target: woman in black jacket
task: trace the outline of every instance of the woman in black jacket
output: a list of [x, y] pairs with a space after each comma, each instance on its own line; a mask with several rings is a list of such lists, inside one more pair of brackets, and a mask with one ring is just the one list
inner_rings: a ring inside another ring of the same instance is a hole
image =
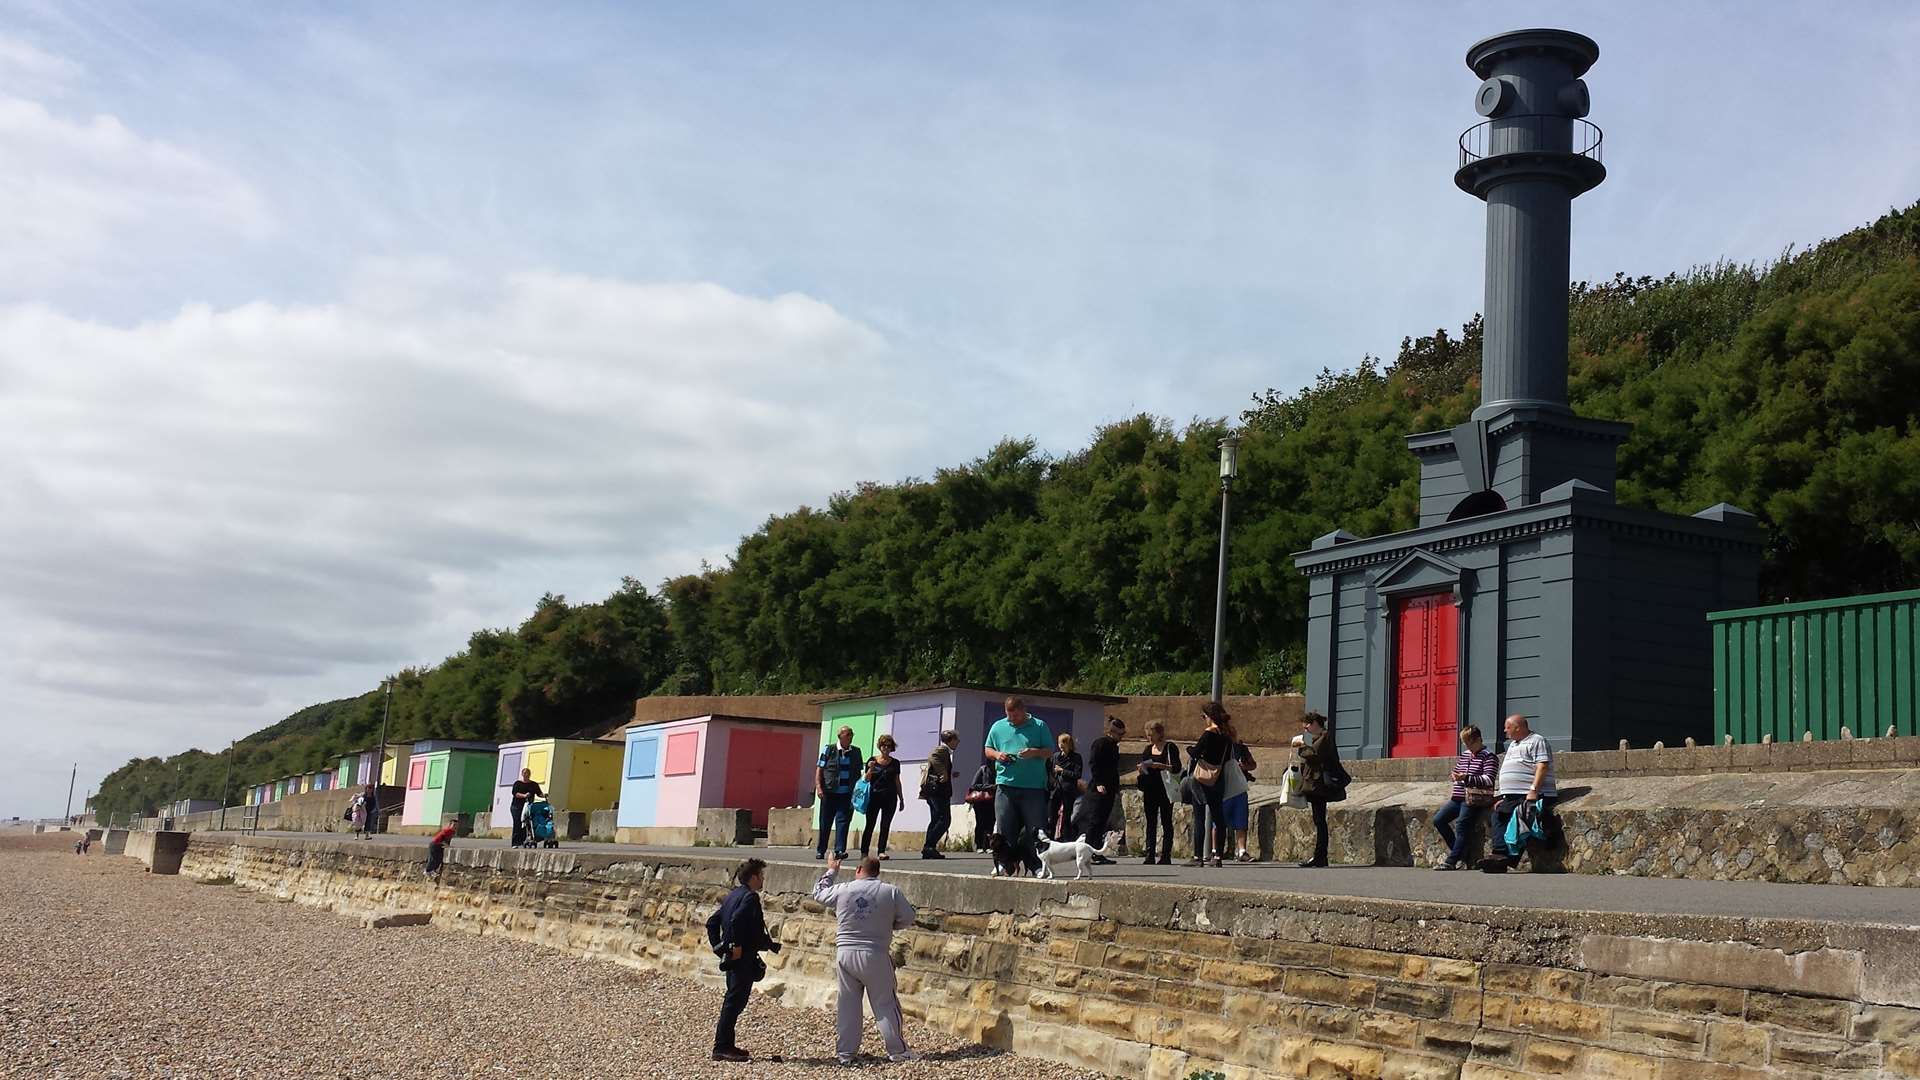
[[1073, 736], [1069, 733], [1061, 733], [1057, 740], [1058, 751], [1049, 761], [1049, 782], [1050, 796], [1046, 832], [1049, 838], [1069, 842], [1077, 838], [1073, 823], [1075, 802], [1079, 798], [1084, 768], [1083, 756], [1076, 750]]
[[1308, 712], [1302, 718], [1302, 735], [1295, 740], [1295, 751], [1299, 764], [1299, 793], [1309, 803], [1316, 834], [1313, 858], [1298, 864], [1302, 868], [1326, 867], [1328, 863], [1329, 836], [1327, 803], [1345, 800], [1349, 778], [1341, 762], [1326, 717], [1316, 712]]
[[[1155, 720], [1145, 728], [1150, 742], [1138, 765], [1139, 774], [1138, 785], [1142, 793], [1145, 818], [1145, 864], [1170, 865], [1173, 842], [1173, 801], [1169, 796], [1165, 777], [1172, 776], [1177, 786], [1182, 764], [1180, 752], [1176, 744], [1166, 738], [1165, 725]], [[1156, 857], [1156, 837], [1159, 841]]]
[[[1223, 807], [1224, 793], [1224, 770], [1236, 738], [1229, 713], [1218, 702], [1208, 702], [1202, 710], [1207, 726], [1192, 750], [1192, 760], [1186, 784], [1186, 799], [1194, 805], [1193, 836], [1194, 854], [1187, 865], [1221, 866], [1220, 853], [1226, 848], [1227, 826]], [[1209, 833], [1213, 842], [1209, 847]]]

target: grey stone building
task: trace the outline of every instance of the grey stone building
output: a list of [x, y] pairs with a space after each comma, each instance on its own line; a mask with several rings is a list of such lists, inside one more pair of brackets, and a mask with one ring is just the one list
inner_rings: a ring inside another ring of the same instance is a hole
[[1752, 515], [1723, 503], [1688, 517], [1616, 504], [1615, 453], [1631, 426], [1576, 416], [1567, 405], [1567, 328], [1571, 200], [1605, 180], [1599, 129], [1587, 121], [1588, 93], [1582, 77], [1599, 55], [1593, 40], [1564, 30], [1513, 31], [1478, 42], [1466, 63], [1482, 79], [1475, 107], [1487, 119], [1462, 135], [1456, 185], [1488, 204], [1481, 405], [1465, 425], [1406, 438], [1421, 467], [1420, 524], [1411, 531], [1363, 539], [1336, 529], [1295, 559], [1310, 581], [1306, 705], [1331, 717], [1343, 754], [1366, 757], [1452, 754], [1458, 726], [1473, 721], [1494, 741], [1503, 715], [1522, 712], [1559, 748], [1590, 749], [1710, 736], [1712, 680], [1708, 611], [1755, 603], [1761, 536]]

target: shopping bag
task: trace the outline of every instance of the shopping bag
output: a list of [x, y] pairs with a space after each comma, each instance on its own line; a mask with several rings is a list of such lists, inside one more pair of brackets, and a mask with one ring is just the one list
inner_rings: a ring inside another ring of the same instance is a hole
[[868, 780], [863, 777], [854, 786], [851, 797], [852, 809], [856, 813], [866, 814], [870, 812], [871, 786]]
[[1288, 767], [1283, 775], [1281, 783], [1283, 804], [1291, 808], [1303, 809], [1308, 807], [1307, 801], [1300, 793], [1300, 781], [1298, 765]]

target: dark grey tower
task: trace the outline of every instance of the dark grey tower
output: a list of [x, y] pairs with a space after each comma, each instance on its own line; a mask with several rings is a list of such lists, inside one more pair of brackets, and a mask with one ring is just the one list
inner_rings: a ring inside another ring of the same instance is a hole
[[1708, 733], [1712, 671], [1705, 612], [1754, 602], [1760, 537], [1750, 514], [1722, 504], [1689, 517], [1615, 505], [1616, 451], [1631, 426], [1577, 416], [1567, 401], [1571, 204], [1605, 179], [1600, 129], [1586, 120], [1590, 100], [1583, 77], [1599, 57], [1593, 40], [1565, 30], [1531, 29], [1496, 35], [1471, 46], [1465, 60], [1479, 79], [1475, 110], [1486, 119], [1460, 136], [1456, 185], [1487, 202], [1482, 399], [1466, 424], [1407, 437], [1421, 472], [1420, 523], [1415, 530], [1363, 540], [1336, 529], [1295, 560], [1310, 580], [1307, 705], [1332, 717], [1344, 749], [1359, 756], [1451, 753], [1457, 724], [1472, 721], [1491, 734], [1507, 711], [1524, 713], [1561, 748], [1604, 748], [1623, 736], [1640, 744]]
[[1560, 30], [1525, 30], [1499, 35], [1476, 44], [1467, 52], [1467, 65], [1484, 80], [1475, 95], [1476, 112], [1488, 119], [1463, 135], [1456, 185], [1487, 202], [1482, 403], [1474, 418], [1487, 419], [1514, 405], [1567, 412], [1566, 369], [1571, 200], [1605, 180], [1599, 129], [1584, 120], [1591, 102], [1582, 77], [1598, 57], [1598, 46], [1586, 36]]
[[1482, 395], [1470, 422], [1448, 432], [1411, 437], [1409, 446], [1422, 460], [1422, 524], [1481, 514], [1537, 501], [1542, 493], [1574, 478], [1610, 490], [1614, 481], [1614, 449], [1628, 434], [1626, 425], [1576, 418], [1567, 405], [1567, 328], [1572, 200], [1605, 180], [1600, 129], [1584, 119], [1591, 104], [1583, 76], [1598, 58], [1599, 48], [1589, 37], [1563, 30], [1535, 29], [1496, 35], [1469, 48], [1466, 64], [1482, 79], [1474, 98], [1476, 112], [1487, 118], [1461, 135], [1456, 185], [1487, 203]]

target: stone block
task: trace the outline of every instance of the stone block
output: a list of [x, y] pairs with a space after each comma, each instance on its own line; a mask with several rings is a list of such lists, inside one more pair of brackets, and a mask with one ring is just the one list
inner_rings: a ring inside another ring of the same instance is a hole
[[1612, 1017], [1613, 1046], [1652, 1053], [1659, 1053], [1678, 1048], [1698, 1049], [1704, 1046], [1706, 1039], [1705, 1024], [1702, 1020], [1677, 1018], [1668, 1015], [1616, 1008]]
[[1590, 1041], [1596, 1040], [1607, 1027], [1608, 1018], [1606, 1010], [1573, 1002], [1490, 994], [1483, 998], [1483, 1021], [1486, 1026], [1499, 1030], [1539, 1034]]
[[1796, 992], [1831, 997], [1848, 997], [1860, 991], [1862, 960], [1860, 953], [1827, 948], [1790, 953], [1734, 942], [1712, 942], [1591, 934], [1582, 939], [1579, 950], [1581, 966], [1593, 972], [1676, 982], [1694, 982], [1733, 987]]
[[1851, 763], [1852, 753], [1851, 741], [1832, 740], [1828, 741], [1781, 743], [1773, 743], [1770, 764], [1775, 770], [1828, 769], [1844, 769]]
[[1751, 1023], [1762, 1023], [1804, 1031], [1837, 1035], [1846, 1032], [1852, 1008], [1847, 1002], [1794, 995], [1755, 992], [1748, 996], [1746, 1018]]
[[1665, 1012], [1692, 1015], [1708, 1014], [1737, 1017], [1745, 1013], [1746, 991], [1733, 988], [1690, 984], [1677, 984], [1659, 987], [1652, 993], [1652, 1005]]
[[1377, 1009], [1431, 1019], [1445, 1018], [1450, 1012], [1451, 994], [1447, 989], [1411, 983], [1382, 981], [1376, 988], [1373, 1006]]
[[695, 843], [721, 847], [751, 846], [755, 840], [751, 811], [746, 809], [702, 807], [698, 810]]
[[1769, 1046], [1769, 1037], [1765, 1030], [1737, 1021], [1709, 1021], [1707, 1025], [1707, 1057], [1713, 1061], [1737, 1065], [1761, 1065], [1766, 1062]]
[[1368, 978], [1349, 977], [1321, 972], [1290, 968], [1285, 975], [1283, 986], [1286, 993], [1294, 997], [1317, 1002], [1359, 1008], [1368, 1007], [1372, 1001], [1376, 985], [1375, 980]]

